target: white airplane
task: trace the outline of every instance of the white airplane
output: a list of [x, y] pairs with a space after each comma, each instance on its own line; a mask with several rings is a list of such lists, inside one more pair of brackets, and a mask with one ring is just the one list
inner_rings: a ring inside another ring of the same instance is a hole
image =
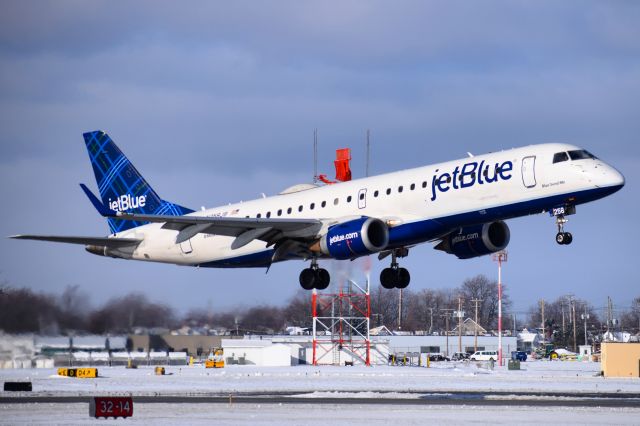
[[101, 201], [82, 183], [82, 188], [98, 211], [108, 220], [112, 233], [107, 237], [85, 237], [18, 235], [11, 238], [83, 244], [89, 252], [102, 256], [203, 267], [235, 268], [246, 267], [268, 267], [275, 262], [291, 259], [310, 260], [310, 266], [301, 272], [299, 282], [304, 289], [326, 289], [330, 282], [329, 273], [317, 264], [320, 259], [350, 260], [377, 253], [380, 260], [391, 255], [391, 264], [381, 272], [380, 281], [384, 288], [405, 288], [410, 282], [409, 272], [398, 265], [397, 259], [408, 255], [409, 249], [420, 243], [435, 242], [435, 248], [465, 259], [497, 252], [508, 247], [510, 232], [505, 219], [546, 212], [555, 218], [557, 244], [571, 244], [572, 235], [564, 230], [567, 215], [575, 214], [577, 205], [603, 198], [621, 189], [625, 182], [621, 173], [585, 150], [572, 145], [558, 143], [534, 145], [427, 166], [324, 186], [307, 184], [295, 185], [275, 196], [198, 211], [194, 211], [161, 199], [105, 132], [95, 131], [83, 134], [101, 195]]

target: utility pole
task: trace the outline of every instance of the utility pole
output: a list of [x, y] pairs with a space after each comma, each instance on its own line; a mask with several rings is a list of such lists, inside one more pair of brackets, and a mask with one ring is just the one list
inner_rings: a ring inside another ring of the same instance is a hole
[[571, 302], [571, 310], [573, 326], [573, 352], [577, 352], [577, 343], [576, 322], [576, 316], [575, 301], [572, 297]]
[[463, 313], [461, 309], [462, 309], [462, 301], [461, 297], [458, 297], [458, 312], [457, 310], [456, 314], [458, 317], [458, 352], [462, 352], [462, 321]]
[[399, 302], [398, 309], [398, 330], [401, 330], [402, 328], [401, 322], [402, 320], [402, 310], [403, 306], [402, 305], [403, 293], [403, 289], [399, 289], [399, 299], [398, 304]]
[[545, 322], [544, 303], [544, 299], [541, 299], [540, 301], [541, 313], [541, 318], [542, 322], [541, 323], [543, 338], [543, 342], [547, 343], [546, 342]]
[[607, 312], [607, 339], [605, 339], [605, 341], [611, 336], [610, 331], [610, 327], [612, 324], [612, 302], [610, 297], [608, 295]]
[[433, 308], [428, 308], [430, 312], [430, 324], [428, 333], [430, 336], [432, 332], [433, 320]]
[[475, 316], [474, 337], [474, 352], [478, 351], [477, 350], [477, 346], [478, 328], [478, 303], [482, 301], [482, 299], [471, 299], [473, 300], [471, 301], [475, 303]]
[[562, 315], [562, 330], [563, 340], [566, 334], [565, 320], [565, 316], [564, 305], [565, 305], [564, 301], [564, 297], [560, 300]]
[[590, 317], [588, 313], [587, 312], [587, 308], [586, 303], [584, 307], [584, 312], [581, 316], [584, 322], [584, 341], [585, 346], [588, 345], [587, 334], [587, 321]]
[[507, 261], [507, 252], [504, 250], [501, 251], [493, 255], [493, 260], [498, 262], [498, 350], [499, 366], [503, 366], [502, 351], [502, 288], [501, 273], [502, 263]]
[[448, 309], [440, 309], [444, 312], [440, 315], [445, 319], [446, 329], [446, 347], [445, 356], [447, 356], [448, 358], [449, 344], [449, 319], [451, 315], [451, 313], [455, 310], [451, 309], [446, 308]]
[[516, 337], [517, 337], [516, 317], [515, 313], [514, 312], [512, 315], [513, 319], [513, 336]]

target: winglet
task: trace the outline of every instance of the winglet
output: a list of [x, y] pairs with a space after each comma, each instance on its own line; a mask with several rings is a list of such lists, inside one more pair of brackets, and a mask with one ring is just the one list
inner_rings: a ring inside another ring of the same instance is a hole
[[93, 205], [100, 214], [105, 217], [111, 217], [115, 216], [115, 212], [111, 211], [103, 204], [98, 199], [87, 187], [87, 186], [81, 183], [80, 186], [87, 196]]

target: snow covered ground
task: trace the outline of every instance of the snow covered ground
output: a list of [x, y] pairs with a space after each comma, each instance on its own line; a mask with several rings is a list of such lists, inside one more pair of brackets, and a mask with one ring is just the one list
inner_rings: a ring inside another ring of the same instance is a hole
[[522, 363], [521, 371], [509, 371], [506, 366], [490, 369], [471, 363], [432, 363], [431, 368], [419, 367], [365, 366], [345, 367], [319, 366], [274, 367], [228, 366], [223, 369], [206, 369], [202, 366], [167, 366], [165, 376], [156, 376], [153, 366], [128, 369], [121, 367], [99, 367], [99, 379], [82, 379], [61, 377], [56, 374], [56, 369], [18, 369], [0, 370], [0, 381], [32, 380], [34, 394], [81, 395], [93, 395], [97, 393], [123, 393], [136, 395], [217, 394], [243, 393], [339, 391], [346, 392], [399, 392], [470, 391], [491, 392], [500, 391], [581, 392], [623, 392], [640, 393], [640, 379], [604, 378], [599, 376], [600, 363], [532, 361]]
[[[419, 367], [364, 366], [346, 367], [311, 366], [279, 367], [229, 366], [223, 369], [206, 369], [202, 366], [180, 367], [166, 367], [167, 376], [155, 376], [153, 366], [134, 369], [99, 367], [99, 379], [82, 379], [59, 377], [54, 369], [0, 370], [0, 381], [31, 380], [34, 386], [31, 395], [50, 396], [84, 396], [114, 394], [138, 396], [171, 395], [188, 396], [295, 392], [309, 398], [309, 404], [173, 404], [135, 403], [134, 417], [126, 422], [144, 421], [165, 424], [184, 422], [192, 424], [217, 422], [221, 424], [279, 424], [283, 423], [326, 424], [328, 417], [340, 423], [383, 424], [392, 419], [404, 424], [431, 422], [476, 423], [480, 424], [533, 423], [563, 419], [586, 424], [640, 424], [640, 405], [636, 399], [625, 408], [511, 407], [491, 407], [474, 405], [472, 400], [468, 405], [395, 405], [390, 403], [341, 405], [313, 403], [313, 399], [330, 396], [384, 399], [411, 398], [421, 393], [448, 392], [621, 393], [640, 394], [640, 379], [615, 379], [599, 377], [600, 363], [532, 361], [523, 363], [521, 371], [509, 371], [506, 366], [490, 369], [474, 363], [432, 363], [431, 368]], [[88, 422], [88, 404], [34, 404], [0, 404], [0, 424], [28, 424], [47, 423], [74, 424]], [[16, 396], [7, 392], [0, 392], [0, 396]]]

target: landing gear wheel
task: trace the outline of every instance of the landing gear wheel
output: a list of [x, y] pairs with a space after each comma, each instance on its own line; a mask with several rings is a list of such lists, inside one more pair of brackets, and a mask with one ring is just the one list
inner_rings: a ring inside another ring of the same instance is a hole
[[326, 269], [324, 269], [320, 268], [316, 270], [315, 283], [315, 288], [319, 290], [322, 290], [327, 289], [330, 283], [330, 275]]
[[380, 282], [383, 288], [388, 289], [393, 289], [395, 286], [395, 282], [396, 274], [393, 268], [385, 268], [381, 271], [380, 278]]
[[565, 234], [565, 244], [568, 245], [572, 243], [572, 234], [568, 232], [566, 233]]
[[311, 268], [307, 268], [302, 270], [299, 277], [299, 282], [302, 288], [306, 290], [311, 290], [315, 287], [316, 283], [316, 272]]
[[400, 289], [404, 289], [405, 288], [409, 285], [410, 281], [410, 275], [409, 271], [405, 268], [398, 268], [397, 271], [397, 276], [396, 287]]
[[561, 245], [567, 245], [571, 244], [572, 240], [572, 234], [568, 232], [559, 232], [556, 236], [556, 242]]

